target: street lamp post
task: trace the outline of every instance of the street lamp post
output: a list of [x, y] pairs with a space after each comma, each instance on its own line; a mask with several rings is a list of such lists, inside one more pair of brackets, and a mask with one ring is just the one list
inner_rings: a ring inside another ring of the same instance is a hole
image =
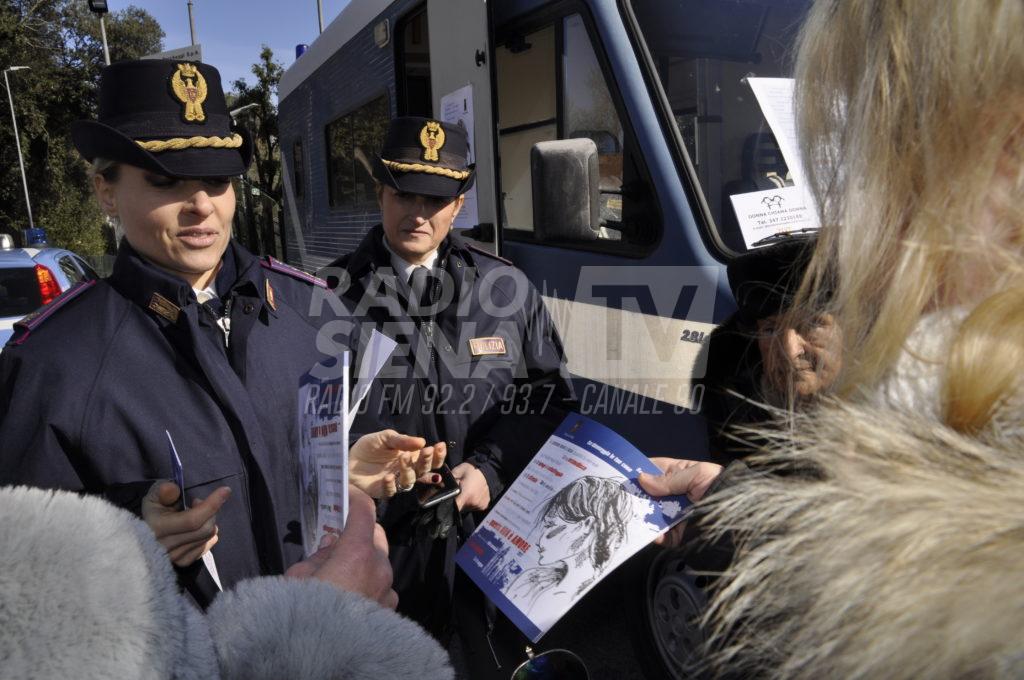
[[98, 15], [100, 24], [102, 42], [104, 51], [105, 64], [109, 66], [111, 62], [109, 52], [105, 28], [104, 14], [109, 11], [107, 0], [88, 0], [89, 10]]
[[192, 0], [188, 0], [187, 4], [189, 21], [190, 31], [190, 35], [191, 43], [194, 47], [196, 43], [195, 34], [195, 28], [193, 14], [193, 4]]
[[15, 141], [22, 178], [29, 223], [29, 228], [34, 230], [34, 223], [32, 215], [27, 178], [22, 154], [20, 146], [20, 140], [17, 125], [12, 92], [9, 82], [8, 73], [14, 71], [27, 70], [31, 67], [25, 66], [13, 66], [3, 70], [5, 85], [8, 95], [14, 132]]

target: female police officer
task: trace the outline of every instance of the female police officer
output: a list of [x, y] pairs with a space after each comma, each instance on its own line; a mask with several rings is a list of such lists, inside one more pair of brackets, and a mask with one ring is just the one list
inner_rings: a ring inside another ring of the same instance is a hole
[[447, 459], [462, 490], [456, 498], [422, 509], [418, 492], [398, 494], [381, 507], [381, 521], [388, 534], [400, 612], [421, 623], [442, 640], [448, 640], [455, 623], [464, 649], [485, 650], [486, 643], [468, 638], [486, 625], [472, 617], [483, 611], [457, 600], [457, 609], [470, 609], [466, 616], [453, 615], [453, 595], [456, 577], [454, 558], [458, 538], [472, 531], [471, 511], [485, 510], [526, 464], [574, 402], [560, 340], [538, 291], [513, 264], [472, 245], [451, 229], [475, 175], [468, 163], [469, 139], [464, 127], [418, 117], [402, 117], [391, 120], [380, 154], [372, 160], [383, 222], [369, 231], [354, 252], [337, 260], [326, 274], [339, 278], [338, 293], [362, 321], [362, 334], [375, 327], [397, 340], [399, 347], [369, 393], [366, 409], [354, 427], [365, 431], [383, 425], [445, 443]]
[[[110, 279], [82, 284], [21, 322], [0, 360], [0, 481], [99, 493], [142, 514], [180, 569], [183, 582], [201, 603], [216, 593], [213, 578], [196, 560], [216, 542], [215, 563], [225, 589], [245, 577], [282, 572], [302, 556], [296, 464], [296, 397], [300, 376], [318, 364], [327, 368], [333, 360], [316, 350], [318, 329], [331, 319], [329, 310], [310, 307], [320, 281], [268, 258], [261, 261], [230, 239], [235, 197], [229, 178], [244, 172], [251, 158], [252, 144], [243, 131], [233, 130], [216, 69], [203, 64], [150, 60], [118, 63], [102, 72], [98, 121], [79, 121], [71, 133], [77, 149], [93, 165], [94, 185], [102, 210], [122, 224], [125, 234]], [[352, 448], [353, 459], [376, 465], [361, 486], [380, 497], [415, 478], [411, 463], [425, 442], [385, 432], [369, 435]], [[186, 498], [181, 500], [175, 484], [153, 485], [153, 480], [173, 476], [167, 432], [173, 435], [182, 470]]]

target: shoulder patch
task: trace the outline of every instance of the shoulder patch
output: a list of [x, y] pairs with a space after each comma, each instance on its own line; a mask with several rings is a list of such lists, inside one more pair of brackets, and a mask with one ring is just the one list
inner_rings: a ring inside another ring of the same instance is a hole
[[512, 261], [492, 253], [475, 245], [470, 243], [466, 243], [466, 248], [474, 252], [499, 261], [510, 266], [515, 266]]
[[23, 344], [30, 334], [60, 309], [67, 305], [97, 283], [96, 279], [76, 284], [47, 304], [26, 316], [14, 324], [15, 331], [8, 343], [15, 346]]
[[317, 277], [302, 271], [275, 259], [275, 258], [268, 256], [260, 260], [261, 265], [265, 268], [276, 272], [305, 282], [318, 287], [327, 288], [327, 282]]

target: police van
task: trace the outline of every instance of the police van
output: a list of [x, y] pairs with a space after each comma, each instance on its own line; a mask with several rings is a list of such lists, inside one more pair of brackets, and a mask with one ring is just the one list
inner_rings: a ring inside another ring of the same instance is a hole
[[[746, 231], [752, 218], [736, 199], [791, 186], [793, 173], [751, 84], [752, 79], [790, 77], [795, 37], [810, 0], [353, 0], [283, 75], [279, 88], [279, 116], [284, 185], [288, 262], [311, 272], [354, 248], [380, 217], [367, 161], [379, 148], [390, 117], [419, 114], [467, 126], [478, 176], [457, 224], [464, 235], [522, 268], [541, 292], [562, 337], [583, 413], [611, 426], [648, 454], [703, 459], [708, 445], [700, 412], [704, 386], [691, 381], [702, 374], [707, 335], [735, 309], [722, 263], [752, 247]], [[676, 624], [691, 613], [699, 598], [677, 560], [667, 553], [644, 566], [643, 593], [624, 597], [641, 604], [633, 658], [651, 658], [648, 677], [686, 677], [692, 630]]]

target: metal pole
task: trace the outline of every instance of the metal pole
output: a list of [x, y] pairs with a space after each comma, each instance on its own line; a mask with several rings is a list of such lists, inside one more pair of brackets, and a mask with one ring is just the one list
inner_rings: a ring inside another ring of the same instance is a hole
[[324, 24], [322, 4], [322, 0], [317, 0], [318, 13], [319, 27], [319, 32], [322, 33], [324, 28]]
[[15, 67], [14, 69], [10, 68], [4, 70], [4, 78], [9, 100], [15, 139], [21, 173], [22, 178], [30, 229], [34, 229], [34, 223], [32, 215], [27, 179], [22, 154], [20, 147], [20, 139], [17, 126], [12, 91], [9, 83], [8, 72], [12, 70], [20, 70], [27, 67]]
[[189, 21], [190, 27], [191, 44], [194, 46], [196, 44], [195, 31], [194, 21], [192, 7], [193, 9], [193, 4], [192, 0], [188, 0], [187, 4], [188, 8]]
[[108, 66], [111, 64], [110, 55], [108, 47], [107, 38], [105, 28], [105, 23], [102, 13], [99, 17], [101, 32], [105, 61], [106, 65]]

